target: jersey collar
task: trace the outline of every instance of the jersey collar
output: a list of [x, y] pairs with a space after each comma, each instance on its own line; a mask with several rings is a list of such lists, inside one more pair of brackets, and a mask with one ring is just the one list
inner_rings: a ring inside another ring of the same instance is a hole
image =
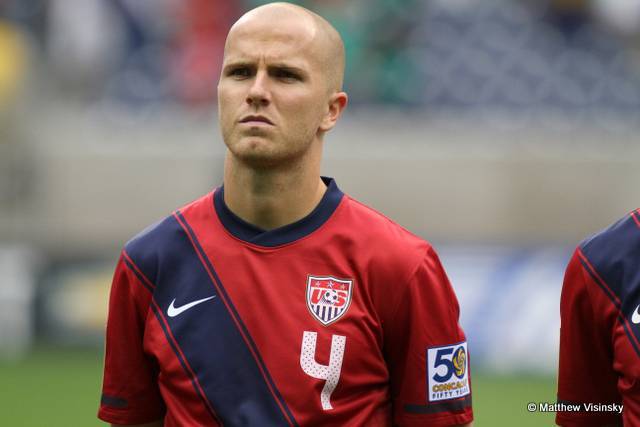
[[237, 238], [246, 242], [261, 246], [272, 247], [287, 244], [302, 238], [312, 233], [327, 221], [338, 206], [343, 196], [334, 179], [326, 177], [320, 177], [327, 186], [327, 189], [321, 200], [314, 210], [305, 217], [293, 223], [271, 230], [264, 230], [243, 220], [232, 212], [224, 202], [224, 188], [222, 185], [214, 194], [214, 206], [218, 217], [227, 231]]

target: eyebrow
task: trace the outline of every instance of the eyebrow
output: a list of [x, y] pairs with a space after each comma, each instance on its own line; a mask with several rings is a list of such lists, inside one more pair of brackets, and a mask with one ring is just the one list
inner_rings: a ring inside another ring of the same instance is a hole
[[268, 65], [268, 68], [272, 68], [283, 69], [291, 71], [296, 71], [302, 73], [306, 73], [306, 71], [302, 68], [301, 67], [285, 63], [273, 63]]
[[250, 62], [242, 61], [239, 61], [235, 62], [231, 62], [223, 66], [223, 72], [225, 72], [229, 70], [230, 69], [247, 67], [251, 67], [253, 66]]
[[[302, 75], [307, 75], [308, 73], [304, 68], [294, 65], [282, 62], [275, 62], [267, 65], [267, 69], [279, 69], [298, 73]], [[248, 67], [249, 68], [255, 68], [255, 63], [250, 61], [238, 60], [240, 61], [231, 62], [223, 67], [223, 73], [231, 69], [238, 68]]]

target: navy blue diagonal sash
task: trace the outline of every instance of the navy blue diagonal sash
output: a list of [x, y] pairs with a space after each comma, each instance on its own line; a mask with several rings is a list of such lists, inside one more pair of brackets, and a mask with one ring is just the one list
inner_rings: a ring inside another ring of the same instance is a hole
[[[179, 359], [197, 392], [205, 402], [213, 417], [230, 426], [296, 426], [296, 422], [270, 376], [252, 339], [227, 294], [210, 261], [206, 256], [193, 231], [181, 214], [178, 212], [129, 242], [124, 249], [143, 275], [154, 285], [152, 308], [165, 333], [166, 338]], [[185, 309], [184, 305], [204, 300]]]
[[633, 314], [640, 305], [640, 216], [636, 211], [599, 233], [583, 242], [580, 247], [584, 257], [582, 263], [585, 269], [602, 289], [612, 302], [620, 311], [620, 320], [632, 344], [640, 357], [640, 325], [632, 322]]

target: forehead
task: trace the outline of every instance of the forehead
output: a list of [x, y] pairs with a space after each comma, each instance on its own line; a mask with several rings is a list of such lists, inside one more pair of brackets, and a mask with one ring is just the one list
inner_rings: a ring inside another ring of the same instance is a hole
[[289, 20], [283, 22], [273, 23], [253, 20], [255, 21], [245, 22], [232, 29], [225, 45], [224, 60], [226, 62], [260, 59], [271, 61], [318, 62], [318, 44], [315, 29], [303, 20], [298, 22]]

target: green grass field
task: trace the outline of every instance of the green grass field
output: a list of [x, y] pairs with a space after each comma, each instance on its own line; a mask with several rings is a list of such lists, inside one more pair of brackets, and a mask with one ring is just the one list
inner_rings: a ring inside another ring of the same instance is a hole
[[[12, 363], [0, 362], [0, 426], [25, 427], [80, 427], [105, 426], [95, 417], [100, 390], [102, 355], [95, 351], [74, 351], [54, 349], [39, 349], [24, 360]], [[473, 372], [473, 401], [475, 417], [475, 426], [500, 426], [537, 427], [554, 425], [553, 414], [528, 413], [526, 409], [527, 402], [555, 402], [555, 379], [548, 377], [524, 376], [498, 376], [483, 372]]]

